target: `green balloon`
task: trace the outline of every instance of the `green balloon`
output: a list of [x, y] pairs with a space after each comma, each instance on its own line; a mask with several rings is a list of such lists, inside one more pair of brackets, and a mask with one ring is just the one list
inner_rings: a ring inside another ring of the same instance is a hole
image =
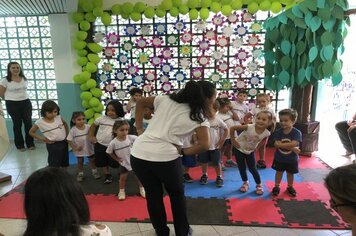
[[230, 5], [223, 5], [221, 9], [222, 14], [226, 16], [230, 16], [232, 13], [232, 9]]
[[72, 19], [75, 23], [79, 24], [80, 22], [84, 20], [84, 13], [78, 12], [72, 14]]
[[210, 0], [202, 0], [201, 3], [201, 7], [204, 8], [209, 8], [211, 5], [212, 1]]
[[282, 10], [282, 6], [281, 3], [277, 2], [273, 2], [271, 5], [271, 11], [276, 14], [280, 12]]
[[101, 18], [102, 23], [106, 26], [110, 25], [112, 21], [111, 16], [108, 14], [110, 13], [104, 12]]
[[93, 10], [94, 6], [89, 0], [84, 2], [83, 3], [81, 7], [84, 11], [85, 12], [91, 12]]
[[94, 16], [99, 17], [101, 17], [102, 16], [104, 12], [102, 8], [100, 7], [95, 7], [93, 10], [93, 12]]
[[199, 0], [188, 0], [187, 3], [187, 4], [190, 9], [194, 9], [198, 7], [199, 7]]
[[87, 45], [88, 44], [84, 41], [74, 41], [73, 46], [75, 49], [79, 50], [84, 49]]
[[76, 32], [76, 38], [81, 41], [85, 40], [87, 37], [88, 33], [84, 31], [80, 31]]
[[163, 0], [160, 5], [160, 7], [161, 9], [166, 11], [171, 9], [173, 7], [173, 3], [172, 0]]
[[111, 9], [112, 13], [112, 14], [116, 15], [120, 15], [121, 13], [121, 5], [120, 4], [117, 4], [113, 5]]
[[91, 62], [95, 64], [98, 64], [99, 63], [101, 59], [100, 58], [97, 54], [96, 54], [91, 53], [87, 55], [87, 57], [89, 60]]
[[91, 12], [89, 12], [85, 14], [85, 20], [87, 20], [89, 22], [95, 22], [95, 21], [97, 17]]
[[216, 2], [212, 2], [211, 5], [210, 9], [211, 9], [212, 12], [216, 13], [220, 12], [221, 8], [221, 7], [220, 3]]
[[99, 44], [95, 43], [88, 43], [87, 45], [90, 50], [95, 53], [100, 53], [102, 50], [102, 48]]
[[255, 2], [250, 2], [252, 3], [248, 4], [248, 8], [247, 6], [249, 12], [253, 14], [255, 14], [259, 9], [259, 5]]
[[92, 94], [90, 92], [86, 91], [84, 93], [83, 91], [80, 95], [81, 99], [84, 100], [90, 100], [92, 98]]
[[262, 1], [259, 5], [259, 9], [263, 11], [267, 11], [270, 10], [271, 4], [272, 3], [268, 0], [266, 0]]
[[79, 75], [83, 83], [84, 82], [85, 82], [90, 79], [91, 75], [88, 71], [84, 71], [79, 74]]
[[93, 73], [97, 71], [97, 66], [93, 63], [89, 62], [85, 65], [87, 66], [85, 67], [88, 72]]
[[98, 97], [98, 98], [102, 96], [102, 90], [101, 90], [98, 88], [91, 88], [90, 91], [93, 95], [93, 96]]
[[231, 0], [221, 0], [221, 4], [224, 5], [230, 5], [231, 4]]
[[100, 103], [99, 99], [95, 97], [94, 97], [89, 100], [89, 104], [91, 107], [95, 107], [99, 105]]
[[196, 20], [197, 19], [199, 15], [198, 10], [194, 9], [191, 9], [189, 12], [189, 18], [192, 20]]
[[88, 85], [87, 87], [86, 83], [83, 83], [80, 85], [80, 89], [84, 91], [85, 91], [89, 90]]
[[146, 5], [142, 2], [137, 2], [136, 4], [135, 2], [134, 8], [134, 12], [143, 13], [146, 7]]
[[97, 84], [96, 80], [92, 79], [88, 79], [90, 80], [86, 81], [86, 84], [89, 89], [94, 88], [95, 88]]
[[102, 9], [103, 4], [103, 0], [92, 0], [93, 2], [94, 7], [101, 7]]
[[179, 11], [178, 8], [174, 7], [172, 7], [169, 12], [172, 17], [175, 17], [179, 15]]
[[73, 81], [78, 84], [82, 84], [84, 82], [80, 76], [81, 75], [77, 74], [73, 76]]
[[166, 13], [167, 12], [161, 9], [157, 8], [155, 12], [157, 17], [162, 18], [165, 16]]
[[94, 118], [90, 118], [92, 119], [89, 119], [87, 123], [90, 125], [92, 125], [94, 122], [95, 121]]
[[186, 5], [182, 4], [179, 8], [179, 12], [184, 15], [188, 13], [189, 11], [189, 7]]
[[182, 5], [182, 0], [172, 0], [173, 6], [178, 8], [179, 7]]
[[83, 57], [81, 56], [86, 56], [88, 52], [86, 51], [88, 50], [82, 49], [81, 49], [77, 51], [77, 55]]
[[89, 22], [84, 20], [85, 21], [81, 21], [79, 25], [79, 28], [84, 31], [88, 31], [90, 28], [90, 23]]
[[133, 3], [127, 2], [125, 2], [122, 6], [122, 11], [126, 13], [127, 14], [129, 14], [133, 12], [134, 8], [135, 7], [131, 4]]
[[209, 9], [205, 8], [201, 8], [200, 13], [200, 18], [204, 20], [208, 19], [210, 13]]
[[80, 64], [78, 65], [83, 66], [87, 64], [88, 60], [86, 57], [81, 57], [77, 59], [77, 64]]
[[132, 12], [130, 15], [131, 19], [135, 22], [137, 22], [141, 20], [141, 13], [136, 12]]
[[[95, 120], [102, 116], [102, 114], [100, 113], [95, 113], [94, 116], [94, 120]], [[93, 110], [97, 112], [95, 108], [97, 107], [92, 108], [95, 109]], [[104, 111], [102, 110], [98, 112]], [[101, 107], [100, 106], [100, 108], [101, 108]]]
[[145, 10], [144, 13], [145, 17], [149, 19], [152, 19], [153, 18], [155, 14], [155, 10], [152, 6], [148, 6]]
[[101, 103], [100, 102], [97, 106], [93, 107], [94, 111], [97, 112], [102, 112], [104, 109], [104, 105]]
[[88, 100], [82, 100], [82, 107], [85, 108], [89, 108], [90, 107], [89, 104]]
[[91, 107], [90, 109], [88, 109], [85, 111], [84, 112], [86, 119], [89, 119], [93, 117], [94, 115], [94, 111]]
[[242, 8], [243, 4], [241, 0], [232, 0], [231, 5], [232, 9], [235, 10], [240, 10]]

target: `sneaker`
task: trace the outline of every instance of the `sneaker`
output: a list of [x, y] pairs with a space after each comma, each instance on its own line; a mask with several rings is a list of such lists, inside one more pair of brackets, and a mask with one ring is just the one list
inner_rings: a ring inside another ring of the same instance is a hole
[[113, 182], [112, 177], [111, 175], [106, 175], [105, 177], [104, 184], [109, 184]]
[[126, 191], [119, 191], [118, 196], [118, 198], [120, 201], [125, 200], [126, 197], [125, 192]]
[[95, 179], [100, 179], [101, 177], [98, 171], [93, 171], [92, 174]]
[[140, 196], [144, 198], [146, 198], [146, 196], [145, 189], [142, 187], [140, 187], [139, 190]]
[[26, 150], [25, 148], [18, 148], [18, 151], [23, 152], [27, 151]]
[[200, 184], [202, 185], [206, 185], [208, 182], [208, 176], [205, 174], [203, 174], [200, 179]]
[[192, 183], [193, 181], [193, 180], [189, 174], [188, 173], [184, 173], [183, 176], [183, 178], [184, 182], [188, 183]]
[[37, 148], [35, 146], [31, 146], [27, 148], [30, 150], [35, 150]]
[[224, 182], [222, 178], [219, 176], [216, 178], [216, 186], [219, 187], [223, 187], [224, 186]]
[[78, 173], [77, 177], [77, 181], [80, 182], [82, 182], [84, 178], [84, 177], [83, 173]]
[[266, 167], [266, 162], [263, 160], [258, 160], [256, 166], [258, 169], [265, 169]]
[[221, 167], [222, 171], [225, 171], [226, 169], [225, 165], [223, 163]]
[[272, 190], [272, 195], [275, 196], [279, 195], [280, 191], [280, 187], [279, 186], [275, 186]]
[[296, 195], [296, 191], [293, 186], [289, 186], [288, 188], [287, 186], [287, 191], [290, 196], [295, 197]]
[[225, 165], [227, 167], [237, 167], [237, 163], [232, 160], [226, 160]]

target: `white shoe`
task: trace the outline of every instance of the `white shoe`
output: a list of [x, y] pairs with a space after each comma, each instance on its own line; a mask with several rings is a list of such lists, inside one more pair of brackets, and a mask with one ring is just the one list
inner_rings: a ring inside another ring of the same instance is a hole
[[118, 198], [120, 201], [125, 200], [126, 196], [124, 191], [120, 191], [118, 194]]
[[84, 177], [83, 173], [78, 173], [77, 177], [77, 181], [80, 182], [82, 182], [84, 178]]
[[100, 179], [101, 177], [98, 171], [93, 171], [92, 174], [95, 179]]
[[145, 189], [142, 187], [139, 188], [139, 192], [141, 196], [141, 197], [146, 198], [146, 196]]

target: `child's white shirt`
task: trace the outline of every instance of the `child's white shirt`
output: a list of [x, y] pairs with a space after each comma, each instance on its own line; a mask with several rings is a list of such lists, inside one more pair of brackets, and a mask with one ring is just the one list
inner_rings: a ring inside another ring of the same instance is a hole
[[214, 117], [216, 118], [210, 119], [208, 120], [210, 124], [209, 132], [210, 136], [210, 145], [209, 150], [216, 150], [217, 148], [217, 144], [224, 133], [224, 129], [228, 128], [227, 127], [226, 123], [221, 119], [218, 117]]
[[130, 117], [134, 119], [135, 119], [136, 104], [136, 102], [135, 101], [131, 101], [131, 102]]
[[79, 129], [75, 126], [72, 127], [68, 134], [67, 139], [67, 140], [72, 142], [75, 146], [80, 147], [81, 147], [81, 151], [75, 151], [73, 148], [73, 153], [78, 157], [92, 156], [94, 153], [94, 149], [93, 145], [90, 141], [88, 134], [89, 133], [90, 125], [86, 124], [84, 124], [84, 129]]
[[240, 133], [240, 134], [236, 139], [240, 146], [240, 147], [237, 149], [243, 153], [248, 154], [254, 152], [260, 142], [260, 141], [269, 136], [270, 136], [270, 132], [266, 128], [261, 134], [257, 134], [255, 128], [255, 124], [249, 124], [247, 125], [247, 129]]
[[237, 101], [232, 101], [231, 104], [232, 109], [236, 112], [239, 118], [239, 120], [237, 121], [235, 121], [235, 125], [239, 125], [242, 124], [244, 120], [244, 116], [249, 112], [249, 107], [244, 103], [240, 103]]
[[112, 137], [112, 129], [115, 122], [115, 121], [119, 120], [123, 120], [123, 118], [119, 117], [115, 119], [113, 119], [108, 116], [102, 116], [100, 117], [94, 121], [94, 124], [98, 126], [98, 130], [96, 136], [97, 142], [105, 146], [108, 146], [110, 142], [113, 138]]
[[269, 111], [272, 115], [272, 119], [273, 118], [275, 117], [275, 113], [273, 109], [268, 107], [261, 108], [259, 107], [254, 107], [256, 108], [252, 108], [250, 112], [253, 116], [253, 124], [255, 121], [256, 115], [261, 111], [265, 111], [265, 110]]
[[51, 141], [62, 141], [66, 139], [66, 131], [62, 120], [60, 115], [57, 115], [54, 119], [54, 121], [50, 123], [48, 122], [43, 118], [38, 119], [35, 123], [38, 127], [44, 137]]
[[131, 149], [133, 144], [137, 137], [136, 135], [128, 135], [124, 141], [121, 141], [116, 138], [113, 139], [109, 144], [106, 150], [106, 153], [110, 154], [115, 153], [116, 156], [121, 158], [123, 160], [120, 164], [124, 167], [129, 171], [133, 170], [132, 169], [130, 162]]
[[[233, 115], [231, 111], [226, 112], [228, 113], [223, 114], [219, 112], [217, 113], [216, 117], [220, 118], [227, 126], [229, 128], [235, 125], [235, 120], [233, 120]], [[230, 139], [229, 135], [226, 139], [226, 140]]]

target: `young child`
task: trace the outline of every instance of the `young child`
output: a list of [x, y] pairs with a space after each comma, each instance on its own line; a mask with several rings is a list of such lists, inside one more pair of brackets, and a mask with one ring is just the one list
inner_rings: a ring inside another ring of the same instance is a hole
[[210, 137], [210, 145], [209, 150], [199, 154], [198, 156], [198, 160], [201, 164], [202, 170], [202, 175], [200, 179], [200, 184], [204, 185], [208, 183], [208, 176], [207, 171], [208, 167], [208, 163], [211, 162], [215, 169], [217, 177], [216, 180], [216, 187], [223, 187], [224, 185], [222, 175], [221, 154], [220, 150], [224, 144], [226, 139], [228, 135], [229, 130], [226, 124], [223, 120], [216, 116], [216, 113], [219, 107], [219, 102], [216, 100], [208, 120], [210, 125], [209, 133]]
[[[249, 112], [245, 115], [244, 119], [247, 124], [249, 119], [250, 121], [250, 118], [253, 118], [253, 122], [255, 122], [256, 116], [260, 111], [266, 110], [270, 112], [272, 114], [274, 123], [276, 119], [275, 113], [273, 109], [269, 107], [270, 101], [270, 96], [267, 94], [261, 93], [256, 96], [256, 107], [254, 108]], [[262, 142], [261, 142], [259, 148], [258, 146], [259, 154], [259, 159], [257, 162], [257, 168], [262, 169], [266, 168], [265, 155], [265, 151], [267, 142], [267, 138]]]
[[130, 89], [129, 93], [131, 97], [126, 107], [127, 112], [130, 112], [130, 118], [131, 116], [130, 123], [130, 134], [135, 134], [136, 136], [136, 129], [134, 125], [135, 124], [136, 104], [137, 101], [142, 98], [143, 91], [141, 89], [134, 87], [131, 89]]
[[[147, 126], [148, 128], [149, 123], [153, 116], [154, 110], [153, 108], [146, 108], [148, 107], [144, 108], [143, 119], [143, 129], [146, 130]], [[136, 123], [134, 123], [134, 127], [136, 128]]]
[[[232, 111], [231, 102], [228, 98], [218, 98], [217, 100], [219, 103], [219, 107], [217, 117], [223, 120], [229, 129], [231, 127], [235, 125], [235, 122], [239, 120], [237, 113], [233, 110]], [[225, 155], [227, 159], [225, 163], [225, 166], [223, 163], [222, 168], [224, 168], [224, 166], [228, 167], [236, 167], [237, 165], [231, 158], [232, 154], [232, 150], [230, 137], [228, 136], [225, 141], [221, 149], [221, 156]]]
[[274, 143], [276, 150], [274, 155], [274, 159], [272, 167], [276, 171], [275, 180], [275, 186], [272, 191], [272, 195], [277, 196], [280, 192], [280, 183], [285, 170], [287, 174], [287, 182], [288, 184], [287, 191], [291, 196], [296, 197], [296, 191], [293, 186], [294, 176], [295, 173], [298, 173], [298, 161], [299, 157], [298, 154], [300, 153], [299, 144], [302, 140], [302, 136], [301, 132], [297, 129], [292, 126], [296, 123], [297, 116], [297, 112], [292, 109], [284, 109], [279, 112], [279, 119], [281, 128], [275, 132]]
[[115, 121], [119, 120], [123, 120], [124, 112], [122, 104], [117, 100], [112, 100], [106, 105], [105, 115], [100, 117], [94, 121], [89, 130], [89, 136], [90, 140], [94, 145], [95, 161], [96, 167], [102, 167], [103, 172], [105, 176], [104, 184], [108, 184], [112, 183], [112, 176], [109, 170], [109, 164], [116, 164], [111, 161], [111, 157], [106, 153], [107, 146], [108, 146], [112, 139], [112, 128]]
[[72, 113], [71, 121], [70, 123], [72, 128], [71, 128], [67, 137], [68, 144], [69, 144], [73, 151], [73, 152], [77, 158], [77, 165], [78, 169], [77, 180], [79, 182], [83, 181], [84, 177], [83, 167], [84, 165], [84, 157], [88, 157], [90, 167], [92, 171], [92, 174], [95, 179], [99, 179], [101, 177], [97, 170], [95, 165], [94, 152], [94, 148], [92, 144], [89, 139], [88, 133], [91, 126], [85, 123], [85, 113], [81, 111], [77, 111]]
[[[113, 124], [112, 134], [115, 138], [110, 142], [108, 147], [106, 151], [116, 162], [120, 164], [119, 170], [120, 174], [119, 183], [119, 187], [118, 200], [125, 200], [126, 197], [125, 192], [126, 181], [128, 176], [129, 171], [132, 171], [130, 160], [131, 148], [133, 143], [137, 137], [136, 135], [128, 135], [129, 129], [129, 123], [124, 120], [118, 120]], [[139, 192], [142, 197], [145, 198], [145, 191], [140, 181], [137, 179], [139, 187]]]
[[234, 123], [237, 125], [242, 124], [240, 125], [245, 124], [244, 119], [245, 115], [249, 112], [249, 108], [245, 103], [245, 102], [247, 99], [248, 95], [246, 90], [240, 90], [239, 92], [238, 90], [237, 100], [231, 102], [231, 106], [233, 111], [235, 111], [239, 118], [240, 119], [236, 122]]
[[[230, 133], [232, 144], [234, 147], [233, 151], [237, 161], [240, 174], [243, 184], [240, 188], [240, 192], [247, 192], [249, 188], [249, 184], [247, 175], [246, 170], [246, 164], [256, 183], [256, 194], [261, 195], [264, 193], [263, 188], [261, 184], [261, 179], [259, 174], [256, 168], [255, 151], [261, 141], [270, 135], [268, 128], [274, 127], [273, 116], [269, 111], [264, 110], [257, 113], [255, 123], [251, 124], [234, 126], [230, 128]], [[237, 138], [235, 138], [235, 131], [242, 131]]]
[[[60, 108], [53, 100], [48, 100], [43, 103], [40, 111], [42, 118], [38, 119], [32, 127], [29, 132], [31, 136], [45, 143], [48, 151], [48, 166], [53, 167], [65, 167], [69, 166], [69, 160], [68, 145], [66, 139], [68, 132], [68, 128], [67, 123], [63, 120], [59, 114]], [[36, 130], [40, 130], [43, 136], [36, 134]]]

